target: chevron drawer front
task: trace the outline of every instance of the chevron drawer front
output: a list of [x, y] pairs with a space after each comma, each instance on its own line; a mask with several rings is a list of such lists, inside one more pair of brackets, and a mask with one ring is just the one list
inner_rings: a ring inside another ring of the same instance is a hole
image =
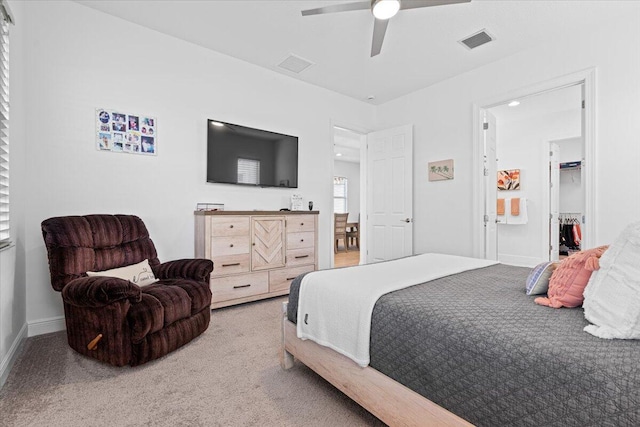
[[291, 281], [294, 276], [318, 269], [317, 252], [318, 212], [244, 211], [195, 211], [195, 257], [211, 259], [214, 263], [214, 270], [211, 275], [212, 308], [218, 308], [261, 299], [288, 294]]
[[285, 263], [285, 217], [252, 217], [251, 221], [252, 225], [252, 270], [261, 270], [284, 267]]

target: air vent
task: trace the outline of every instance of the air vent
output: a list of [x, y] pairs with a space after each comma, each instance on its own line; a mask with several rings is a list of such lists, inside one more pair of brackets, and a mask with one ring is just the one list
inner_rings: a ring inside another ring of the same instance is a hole
[[313, 63], [305, 59], [295, 55], [291, 54], [285, 60], [281, 62], [278, 66], [282, 68], [295, 73], [299, 73], [301, 72], [313, 64]]
[[458, 42], [463, 45], [470, 50], [478, 47], [494, 40], [494, 38], [490, 35], [489, 35], [484, 29]]

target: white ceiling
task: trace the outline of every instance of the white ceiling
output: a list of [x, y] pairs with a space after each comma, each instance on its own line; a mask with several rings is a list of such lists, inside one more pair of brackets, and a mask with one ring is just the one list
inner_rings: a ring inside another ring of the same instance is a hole
[[347, 129], [338, 127], [334, 127], [334, 152], [335, 160], [356, 163], [360, 163], [361, 135]]
[[[381, 54], [370, 58], [373, 18], [368, 10], [302, 17], [301, 10], [334, 4], [338, 1], [284, 0], [277, 1], [267, 0], [196, 1], [188, 0], [76, 0], [86, 6], [260, 66], [363, 101], [373, 94], [372, 103], [379, 104], [510, 55], [542, 42], [561, 38], [592, 29], [600, 23], [624, 14], [627, 1], [529, 0], [477, 0], [467, 3], [400, 11], [389, 23]], [[458, 41], [484, 28], [495, 37], [495, 41], [471, 51], [460, 45]], [[277, 67], [291, 53], [315, 63], [299, 75]]]

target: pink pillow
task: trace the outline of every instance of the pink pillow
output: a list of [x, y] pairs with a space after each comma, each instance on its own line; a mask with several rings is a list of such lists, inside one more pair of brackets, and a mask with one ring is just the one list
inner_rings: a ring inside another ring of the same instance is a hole
[[599, 247], [579, 252], [570, 256], [562, 261], [559, 266], [555, 269], [550, 279], [548, 293], [548, 298], [543, 297], [539, 297], [534, 300], [537, 304], [543, 305], [555, 308], [568, 307], [577, 307], [581, 305], [584, 299], [583, 292], [588, 282], [593, 271], [599, 268], [598, 259], [609, 246], [601, 246]]

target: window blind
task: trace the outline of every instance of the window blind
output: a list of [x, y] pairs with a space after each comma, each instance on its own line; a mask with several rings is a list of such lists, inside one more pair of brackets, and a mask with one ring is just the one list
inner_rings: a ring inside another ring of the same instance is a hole
[[9, 244], [10, 235], [9, 198], [9, 89], [9, 43], [7, 18], [2, 20], [0, 27], [0, 247]]
[[259, 185], [260, 169], [260, 161], [258, 160], [238, 158], [237, 173], [237, 182], [241, 183]]
[[347, 213], [347, 181], [348, 181], [346, 177], [334, 177], [334, 213]]

